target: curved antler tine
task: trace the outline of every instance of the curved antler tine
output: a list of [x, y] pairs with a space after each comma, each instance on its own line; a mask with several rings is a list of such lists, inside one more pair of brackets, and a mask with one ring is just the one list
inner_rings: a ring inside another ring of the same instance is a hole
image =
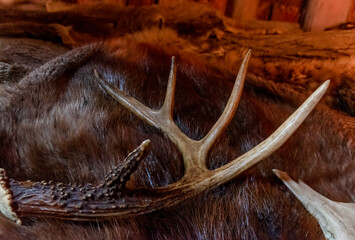
[[294, 133], [304, 120], [309, 114], [320, 100], [325, 93], [331, 81], [327, 80], [282, 124], [274, 133], [265, 140], [248, 152], [237, 158], [231, 162], [218, 169], [214, 170], [216, 173], [214, 177], [216, 181], [222, 184], [235, 177], [239, 174], [248, 169], [277, 150], [282, 144], [288, 140], [290, 136]]
[[171, 65], [168, 83], [167, 86], [166, 94], [163, 106], [161, 107], [160, 111], [163, 115], [163, 116], [172, 121], [173, 121], [173, 117], [174, 99], [175, 94], [176, 78], [176, 69], [175, 58], [174, 55], [171, 59]]
[[274, 169], [272, 170], [278, 178], [287, 186], [303, 205], [317, 220], [324, 234], [327, 239], [337, 240], [352, 239], [355, 235], [355, 203], [349, 203], [335, 202], [328, 199], [318, 193], [301, 181], [296, 182], [285, 172]]
[[231, 120], [233, 119], [241, 97], [248, 65], [250, 58], [251, 54], [251, 50], [249, 49], [242, 63], [238, 74], [236, 78], [234, 86], [229, 99], [225, 108], [221, 116], [208, 133], [201, 141], [202, 144], [199, 152], [199, 156], [200, 164], [204, 165], [207, 157], [208, 152], [211, 147], [227, 127]]
[[167, 92], [165, 102], [160, 110], [154, 110], [147, 107], [135, 99], [119, 89], [115, 87], [107, 81], [101, 78], [96, 70], [94, 70], [95, 76], [99, 83], [110, 96], [130, 111], [140, 118], [154, 127], [161, 130], [166, 133], [173, 142], [177, 144], [180, 149], [185, 149], [186, 142], [190, 140], [175, 124], [172, 118], [172, 110], [174, 103], [174, 94], [176, 78], [175, 62], [173, 57], [171, 68], [169, 80], [167, 88]]
[[102, 185], [110, 188], [114, 191], [119, 191], [126, 183], [129, 179], [132, 173], [135, 172], [143, 158], [143, 156], [145, 153], [150, 143], [150, 139], [146, 139], [148, 140], [143, 141], [140, 146], [139, 146], [127, 156], [123, 163], [118, 166], [117, 166], [111, 170], [109, 174], [106, 176]]
[[96, 78], [99, 82], [99, 83], [110, 96], [121, 104], [130, 111], [143, 120], [147, 121], [149, 124], [159, 129], [162, 127], [157, 124], [157, 123], [155, 115], [154, 116], [155, 111], [147, 107], [135, 99], [119, 89], [115, 87], [107, 81], [101, 78], [96, 70], [94, 70], [94, 73]]

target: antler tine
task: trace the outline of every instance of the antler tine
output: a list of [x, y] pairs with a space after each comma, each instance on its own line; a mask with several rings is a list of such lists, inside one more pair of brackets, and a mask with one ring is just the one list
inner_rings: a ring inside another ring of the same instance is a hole
[[248, 65], [250, 58], [251, 54], [251, 50], [249, 49], [240, 67], [240, 69], [236, 78], [234, 86], [229, 99], [225, 108], [222, 114], [212, 128], [204, 138], [200, 140], [201, 144], [199, 151], [199, 160], [201, 165], [205, 165], [206, 160], [208, 152], [212, 146], [218, 138], [224, 131], [227, 127], [234, 116], [239, 103], [241, 97]]
[[100, 84], [110, 96], [131, 111], [137, 116], [142, 119], [146, 121], [151, 125], [159, 129], [161, 128], [157, 122], [156, 120], [155, 111], [147, 107], [138, 101], [121, 90], [113, 86], [112, 84], [105, 80], [100, 78], [99, 74], [98, 74], [97, 70], [93, 70], [96, 78], [99, 82]]
[[172, 121], [173, 121], [173, 112], [175, 91], [176, 79], [176, 69], [175, 58], [174, 55], [171, 59], [171, 65], [165, 99], [162, 107], [157, 111], [154, 110], [147, 107], [135, 99], [119, 89], [114, 87], [114, 86], [105, 80], [100, 78], [98, 73], [95, 69], [94, 72], [95, 76], [100, 84], [110, 96], [120, 103], [136, 115], [142, 119], [147, 121], [153, 126], [157, 128], [163, 128], [161, 127], [159, 119], [155, 116], [160, 115], [159, 118], [164, 117]]
[[147, 107], [138, 101], [121, 90], [115, 87], [107, 81], [101, 78], [100, 77], [96, 70], [94, 70], [95, 76], [99, 83], [110, 96], [121, 104], [137, 116], [151, 125], [157, 129], [161, 129], [164, 133], [168, 135], [170, 139], [175, 143], [183, 154], [186, 153], [187, 146], [192, 144], [193, 140], [187, 137], [175, 124], [172, 118], [174, 102], [175, 88], [176, 76], [175, 63], [175, 59], [176, 58], [172, 57], [172, 61], [167, 88], [165, 100], [162, 107], [158, 110], [154, 110]]
[[279, 148], [282, 144], [288, 140], [290, 136], [294, 133], [309, 114], [313, 109], [325, 93], [331, 81], [327, 80], [282, 124], [276, 131], [265, 140], [248, 152], [237, 158], [231, 162], [218, 169], [214, 170], [216, 173], [214, 177], [216, 181], [220, 184], [226, 182], [254, 165], [271, 154]]
[[175, 59], [174, 55], [171, 59], [171, 65], [168, 83], [164, 103], [160, 110], [159, 110], [164, 117], [172, 122], [173, 122], [173, 118], [174, 98], [175, 94], [176, 78], [176, 68]]
[[318, 193], [301, 181], [298, 183], [293, 180], [287, 173], [273, 168], [273, 171], [278, 178], [286, 185], [302, 204], [317, 220], [326, 238], [330, 240], [338, 240], [353, 239], [355, 235], [355, 204], [353, 203], [335, 202], [326, 198]]

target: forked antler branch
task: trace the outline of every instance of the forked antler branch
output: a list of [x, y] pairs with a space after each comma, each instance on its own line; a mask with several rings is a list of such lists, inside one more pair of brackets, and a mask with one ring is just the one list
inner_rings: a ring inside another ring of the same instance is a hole
[[[175, 59], [172, 58], [171, 69], [164, 103], [158, 111], [149, 108], [106, 81], [95, 71], [96, 78], [105, 91], [122, 105], [144, 121], [163, 131], [178, 148], [182, 154], [185, 168], [185, 176], [177, 182], [167, 186], [150, 189], [138, 189], [134, 193], [128, 192], [122, 192], [122, 188], [100, 197], [93, 191], [100, 192], [105, 190], [106, 185], [94, 186], [88, 185], [81, 191], [86, 193], [81, 195], [75, 187], [74, 194], [68, 190], [69, 186], [62, 186], [63, 192], [67, 192], [68, 196], [60, 201], [50, 199], [47, 187], [42, 188], [42, 192], [38, 191], [33, 195], [31, 191], [35, 187], [33, 183], [10, 181], [10, 186], [5, 187], [5, 191], [11, 191], [8, 203], [13, 203], [12, 210], [12, 219], [24, 216], [42, 216], [64, 218], [77, 220], [104, 219], [115, 217], [136, 215], [151, 212], [155, 210], [173, 206], [184, 200], [195, 196], [209, 188], [215, 187], [232, 179], [275, 151], [290, 137], [312, 110], [326, 91], [330, 81], [324, 83], [269, 137], [253, 149], [220, 168], [213, 170], [207, 170], [206, 161], [208, 153], [214, 143], [227, 127], [234, 115], [240, 99], [251, 51], [248, 52], [242, 64], [226, 107], [222, 114], [210, 131], [204, 138], [198, 141], [191, 139], [182, 132], [174, 122], [173, 117], [174, 97], [176, 77]], [[147, 143], [135, 150], [142, 153]], [[56, 188], [54, 184], [45, 183], [50, 188]], [[80, 207], [75, 207], [72, 202], [76, 203]], [[140, 159], [143, 154], [138, 154]]]

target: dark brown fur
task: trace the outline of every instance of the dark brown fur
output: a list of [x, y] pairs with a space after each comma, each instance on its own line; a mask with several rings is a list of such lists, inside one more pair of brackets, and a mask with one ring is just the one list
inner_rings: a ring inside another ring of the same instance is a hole
[[[159, 131], [143, 123], [107, 95], [95, 80], [93, 72], [95, 68], [109, 81], [148, 106], [158, 108], [162, 103], [168, 78], [171, 52], [144, 44], [120, 41], [116, 43], [86, 46], [72, 51], [55, 59], [27, 75], [19, 83], [0, 89], [0, 167], [5, 168], [9, 176], [18, 180], [50, 180], [75, 183], [96, 182], [103, 178], [113, 166], [122, 161], [126, 155], [148, 137], [152, 142], [149, 153], [128, 184], [131, 189], [141, 186], [152, 187], [163, 186], [176, 181], [184, 174], [181, 156], [172, 143]], [[321, 104], [284, 146], [270, 157], [230, 182], [182, 203], [171, 209], [166, 209], [142, 216], [99, 223], [84, 223], [39, 219], [29, 219], [22, 227], [0, 217], [0, 239], [324, 239], [323, 235], [317, 223], [280, 181], [272, 174], [271, 169], [275, 168], [286, 171], [295, 179], [301, 179], [324, 196], [337, 201], [351, 202], [355, 200], [354, 119], [337, 113]], [[193, 56], [178, 55], [176, 60], [178, 68], [174, 120], [184, 133], [194, 139], [201, 139], [216, 121], [227, 101], [232, 87], [234, 76], [223, 73]], [[304, 96], [293, 96], [294, 100], [289, 101], [247, 81], [237, 113], [227, 130], [217, 142], [209, 155], [208, 168], [213, 169], [223, 165], [256, 145], [271, 134], [296, 108]]]

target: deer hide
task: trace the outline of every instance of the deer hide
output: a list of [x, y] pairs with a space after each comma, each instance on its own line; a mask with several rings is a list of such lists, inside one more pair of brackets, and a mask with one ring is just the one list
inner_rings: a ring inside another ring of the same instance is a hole
[[[234, 75], [209, 65], [194, 55], [180, 54], [148, 44], [138, 44], [131, 41], [118, 40], [109, 44], [88, 45], [70, 51], [33, 70], [25, 67], [20, 81], [1, 85], [0, 94], [0, 167], [6, 169], [8, 176], [17, 180], [48, 181], [82, 184], [89, 182], [96, 183], [106, 175], [112, 167], [122, 162], [126, 155], [145, 139], [151, 139], [149, 152], [129, 181], [128, 187], [133, 190], [139, 187], [155, 187], [168, 185], [180, 179], [184, 171], [181, 155], [173, 144], [159, 131], [143, 122], [112, 99], [101, 89], [94, 76], [94, 70], [98, 71], [111, 83], [151, 108], [159, 108], [164, 100], [171, 56], [176, 54], [177, 76], [174, 116], [174, 121], [185, 134], [194, 139], [201, 139], [209, 130], [222, 112], [232, 88]], [[273, 168], [282, 169], [295, 179], [301, 179], [319, 193], [334, 201], [351, 202], [355, 200], [354, 119], [338, 113], [321, 102], [291, 138], [279, 150], [259, 164], [226, 184], [207, 191], [174, 207], [136, 217], [117, 219], [105, 222], [73, 222], [60, 220], [29, 218], [20, 226], [4, 218], [0, 217], [0, 237], [6, 239], [324, 239], [322, 232], [315, 220], [272, 172]], [[299, 105], [302, 94], [285, 97], [277, 95], [269, 86], [256, 85], [247, 78], [245, 87], [235, 118], [208, 154], [208, 169], [214, 169], [221, 166], [254, 147], [273, 132]]]

